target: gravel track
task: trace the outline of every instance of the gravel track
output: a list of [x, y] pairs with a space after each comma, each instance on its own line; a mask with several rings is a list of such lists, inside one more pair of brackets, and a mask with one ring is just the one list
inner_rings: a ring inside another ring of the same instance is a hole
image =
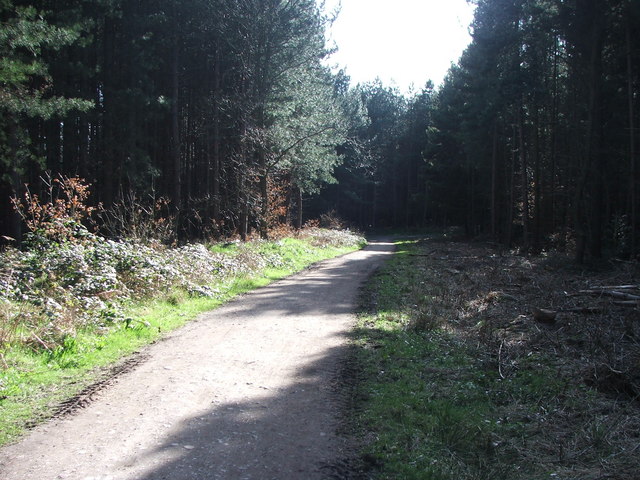
[[19, 442], [0, 450], [0, 480], [90, 479], [94, 480], [299, 479], [345, 478], [350, 475], [338, 466], [351, 453], [347, 440], [336, 433], [340, 422], [340, 393], [333, 387], [348, 352], [348, 334], [353, 325], [359, 287], [393, 251], [392, 243], [372, 242], [366, 249], [317, 264], [306, 271], [243, 296], [214, 311], [201, 315], [198, 319], [141, 352], [141, 362], [135, 361], [104, 385], [90, 392], [90, 401], [79, 402], [80, 407], [33, 430]]

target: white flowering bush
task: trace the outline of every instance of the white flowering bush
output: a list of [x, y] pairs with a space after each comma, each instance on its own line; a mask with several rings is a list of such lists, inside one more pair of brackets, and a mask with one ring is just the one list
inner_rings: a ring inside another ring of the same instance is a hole
[[[211, 287], [220, 280], [256, 272], [268, 268], [294, 268], [296, 257], [303, 257], [310, 247], [301, 242], [288, 243], [289, 256], [285, 255], [282, 243], [260, 241], [227, 244], [231, 249], [209, 248], [200, 244], [191, 244], [176, 248], [152, 247], [140, 241], [114, 241], [92, 233], [85, 227], [96, 208], [88, 206], [89, 188], [82, 179], [61, 177], [45, 182], [49, 201], [45, 202], [27, 189], [24, 198], [12, 198], [14, 206], [29, 230], [23, 250], [9, 248], [0, 253], [0, 350], [15, 341], [52, 352], [74, 345], [76, 330], [80, 327], [91, 326], [101, 329], [130, 326], [133, 320], [124, 316], [122, 306], [130, 299], [150, 297], [177, 289], [194, 296], [213, 297], [222, 293]], [[316, 247], [340, 247], [361, 244], [365, 239], [349, 232], [312, 228], [305, 231], [301, 237]]]
[[347, 229], [343, 230], [328, 229], [313, 227], [304, 230], [303, 237], [309, 241], [311, 245], [319, 247], [346, 247], [356, 245], [364, 246], [366, 243], [366, 239], [361, 235]]
[[[251, 273], [268, 268], [285, 268], [293, 266], [291, 258], [285, 259], [282, 254], [282, 240], [276, 243], [263, 241], [235, 244], [229, 252], [219, 253], [201, 244], [190, 244], [176, 248], [154, 248], [138, 243], [106, 239], [86, 231], [83, 239], [65, 242], [38, 242], [38, 248], [22, 251], [10, 248], [0, 253], [0, 330], [0, 345], [9, 343], [10, 334], [6, 330], [19, 321], [40, 333], [32, 333], [36, 346], [53, 348], [74, 334], [78, 327], [92, 325], [100, 328], [125, 327], [129, 324], [122, 311], [122, 306], [127, 300], [152, 296], [175, 289], [181, 289], [194, 296], [214, 297], [222, 293], [210, 286], [220, 280]], [[348, 232], [313, 229], [303, 234], [309, 244], [323, 247], [357, 245], [365, 240]], [[293, 256], [301, 256], [310, 251], [309, 245], [299, 242], [287, 247], [296, 249]]]

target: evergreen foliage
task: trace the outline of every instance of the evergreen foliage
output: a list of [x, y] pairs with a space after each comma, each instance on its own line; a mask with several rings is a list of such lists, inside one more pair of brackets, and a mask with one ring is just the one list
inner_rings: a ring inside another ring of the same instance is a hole
[[634, 258], [638, 253], [638, 105], [640, 50], [640, 8], [637, 2], [622, 0], [592, 1], [530, 0], [476, 0], [475, 20], [471, 26], [473, 40], [436, 92], [431, 87], [403, 101], [397, 93], [378, 84], [360, 86], [370, 125], [356, 131], [357, 147], [346, 148], [344, 165], [335, 173], [342, 187], [327, 190], [318, 209], [333, 209], [363, 227], [397, 227], [434, 225], [461, 226], [469, 236], [481, 235], [507, 246], [519, 245], [524, 253], [553, 248], [572, 250], [579, 262], [612, 254]]
[[285, 195], [292, 198], [294, 192], [316, 192], [324, 182], [333, 181], [332, 170], [339, 160], [335, 148], [345, 140], [346, 121], [333, 74], [320, 62], [327, 54], [324, 45], [324, 28], [326, 21], [314, 0], [244, 0], [239, 2], [224, 0], [129, 2], [121, 0], [74, 2], [22, 2], [18, 0], [2, 3], [3, 26], [0, 43], [3, 58], [0, 68], [0, 109], [25, 118], [21, 142], [9, 141], [16, 136], [14, 124], [2, 121], [0, 144], [3, 152], [0, 231], [17, 238], [20, 234], [11, 218], [10, 196], [22, 197], [24, 183], [34, 188], [42, 174], [85, 177], [94, 187], [94, 203], [102, 202], [107, 210], [132, 195], [152, 206], [161, 198], [168, 200], [181, 238], [237, 232], [245, 238], [254, 227], [266, 238], [268, 226], [269, 186], [275, 178], [286, 183]]
[[279, 221], [301, 226], [305, 218], [333, 211], [360, 228], [457, 225], [469, 235], [480, 235], [533, 252], [549, 248], [573, 249], [579, 261], [611, 254], [633, 257], [638, 253], [638, 111], [640, 6], [630, 0], [477, 0], [470, 45], [438, 89], [431, 83], [408, 97], [378, 82], [351, 87], [344, 72], [333, 73], [325, 65], [324, 29], [328, 22], [314, 0], [218, 0], [139, 2], [92, 0], [84, 2], [4, 0], [1, 5], [0, 120], [1, 232], [14, 237], [20, 234], [8, 198], [23, 195], [23, 184], [35, 185], [42, 173], [84, 178], [95, 186], [92, 201], [111, 208], [134, 196], [151, 207], [159, 201], [168, 206], [179, 239], [235, 233], [246, 239], [255, 229], [264, 237]]

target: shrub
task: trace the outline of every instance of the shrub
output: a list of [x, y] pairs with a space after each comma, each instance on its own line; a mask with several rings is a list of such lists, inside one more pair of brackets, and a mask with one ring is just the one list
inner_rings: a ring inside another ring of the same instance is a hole
[[[224, 254], [199, 244], [190, 244], [177, 248], [167, 248], [156, 242], [129, 241], [107, 239], [91, 232], [82, 224], [95, 209], [85, 206], [90, 191], [79, 178], [61, 178], [49, 183], [51, 201], [44, 203], [28, 191], [23, 200], [14, 199], [14, 205], [26, 222], [31, 234], [25, 252], [11, 247], [0, 254], [0, 349], [18, 340], [35, 349], [43, 349], [59, 356], [68, 351], [78, 328], [87, 326], [102, 327], [124, 327], [128, 325], [122, 309], [126, 301], [178, 289], [194, 296], [213, 296], [217, 293], [209, 285], [220, 279], [254, 272], [269, 267], [282, 267], [286, 265], [275, 244], [264, 241], [237, 244], [232, 252]], [[365, 240], [353, 233], [313, 228], [302, 233], [312, 245], [322, 247], [341, 247], [361, 243]], [[130, 230], [133, 236], [142, 234], [151, 224], [138, 224]], [[59, 189], [54, 196], [53, 186]]]
[[366, 242], [365, 238], [358, 234], [347, 230], [334, 230], [319, 228], [307, 228], [302, 235], [302, 237], [307, 239], [312, 245], [320, 247], [343, 247], [351, 245], [364, 245]]
[[319, 219], [319, 226], [323, 228], [338, 230], [345, 229], [346, 225], [344, 221], [340, 218], [335, 210], [332, 210], [328, 212], [321, 215]]
[[89, 187], [80, 177], [61, 177], [52, 179], [48, 178], [42, 179], [48, 201], [43, 201], [26, 186], [23, 198], [14, 197], [11, 199], [15, 209], [22, 218], [30, 233], [27, 239], [32, 246], [45, 245], [50, 242], [70, 242], [84, 239], [89, 233], [83, 222], [89, 220], [94, 212], [101, 207], [89, 207], [86, 202], [90, 194]]
[[104, 230], [112, 237], [128, 239], [138, 243], [149, 244], [157, 243], [167, 245], [175, 245], [177, 241], [177, 219], [170, 211], [170, 201], [164, 197], [151, 198], [147, 203], [138, 198], [134, 192], [130, 192], [109, 208], [101, 212], [101, 218]]

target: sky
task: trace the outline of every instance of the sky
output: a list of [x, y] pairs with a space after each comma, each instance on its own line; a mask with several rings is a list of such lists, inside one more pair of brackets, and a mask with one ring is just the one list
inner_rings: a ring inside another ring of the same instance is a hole
[[409, 93], [411, 83], [418, 92], [430, 78], [436, 86], [441, 84], [452, 62], [456, 63], [465, 48], [471, 40], [468, 27], [473, 18], [473, 6], [468, 4], [466, 0], [325, 0], [325, 11], [331, 11], [341, 2], [342, 8], [328, 35], [329, 45], [337, 45], [338, 51], [329, 60], [330, 65], [344, 67], [354, 84], [372, 81], [379, 77], [386, 86], [397, 86], [403, 94]]

